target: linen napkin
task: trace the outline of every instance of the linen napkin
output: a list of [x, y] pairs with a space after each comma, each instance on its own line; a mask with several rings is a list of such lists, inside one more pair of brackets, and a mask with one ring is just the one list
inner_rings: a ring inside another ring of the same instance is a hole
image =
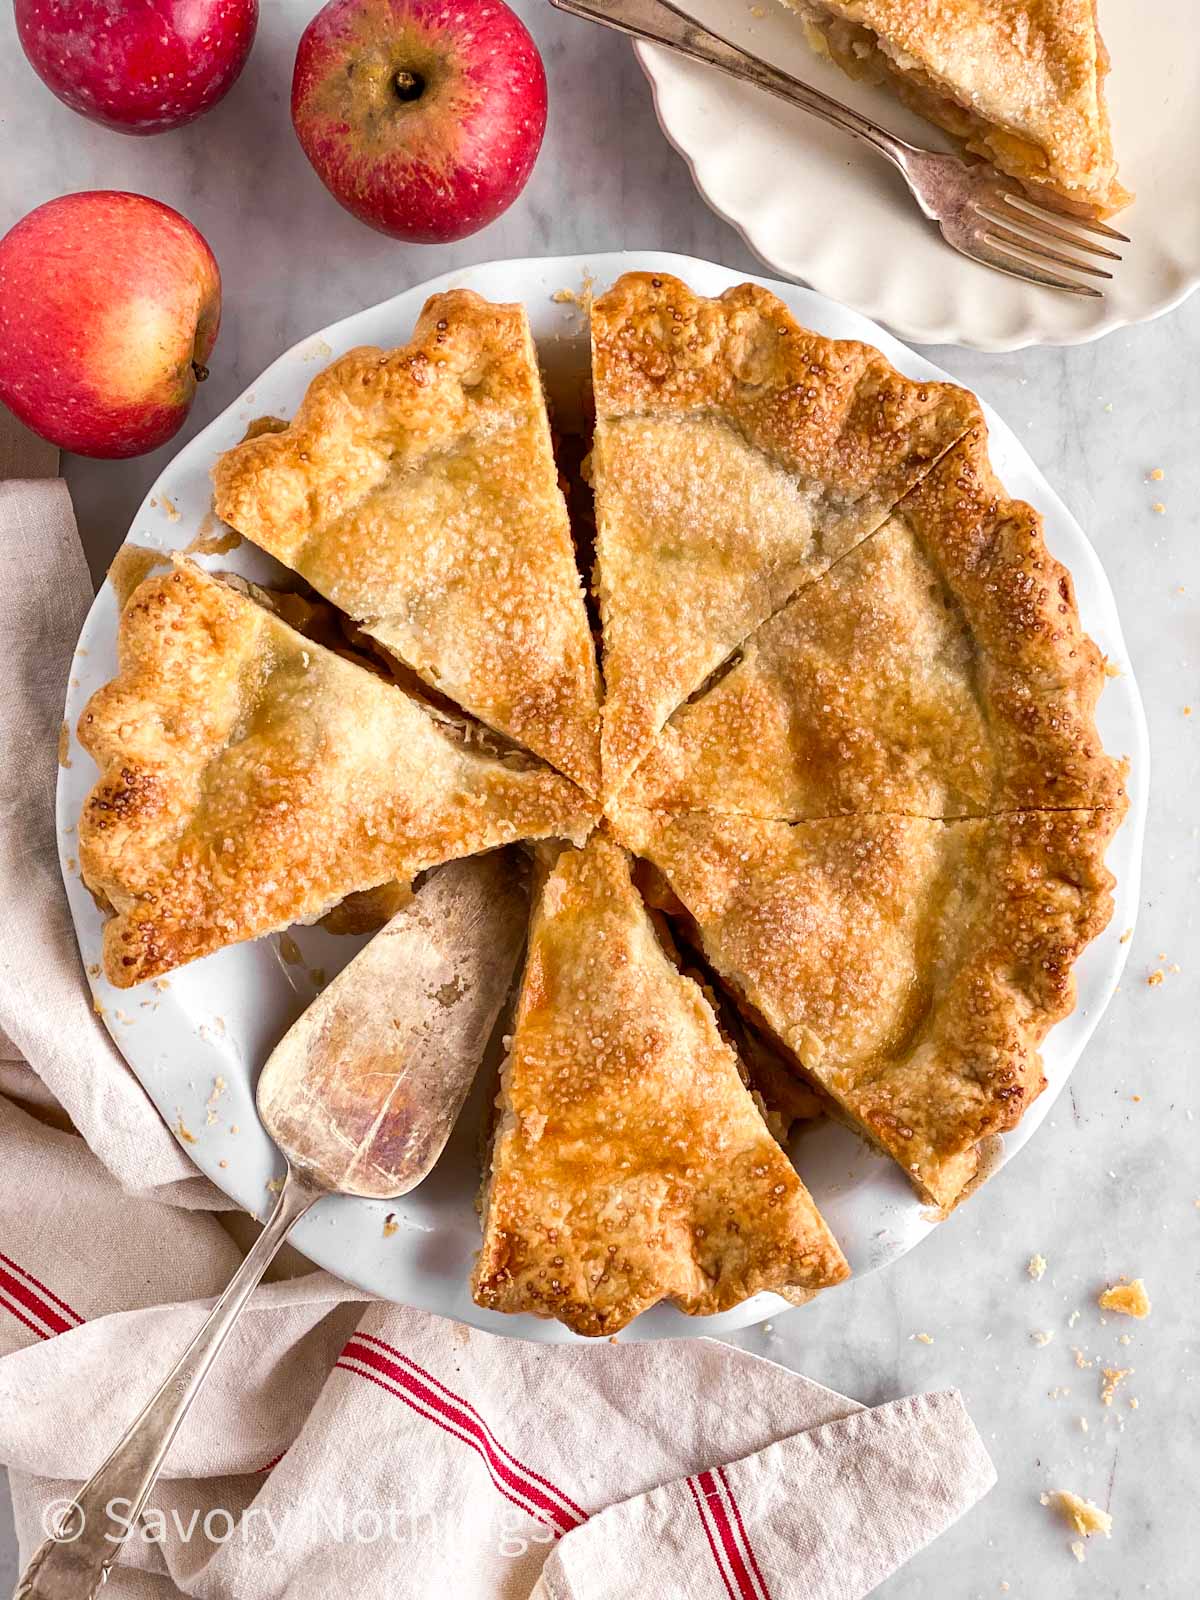
[[[991, 1463], [955, 1391], [914, 1396], [869, 1410], [777, 1365], [708, 1339], [553, 1347], [499, 1337], [369, 1298], [323, 1272], [307, 1270], [258, 1289], [172, 1449], [150, 1506], [126, 1543], [106, 1590], [116, 1600], [255, 1600], [347, 1594], [403, 1600], [444, 1592], [463, 1600], [847, 1600], [864, 1595], [971, 1506], [995, 1481]], [[0, 541], [8, 559], [0, 611], [9, 669], [0, 679], [0, 1405], [0, 1461], [8, 1464], [24, 1560], [53, 1525], [75, 1487], [95, 1469], [195, 1331], [240, 1258], [223, 1197], [190, 1165], [93, 1014], [60, 882], [52, 807], [63, 691], [91, 590], [65, 486], [55, 479], [0, 481]]]

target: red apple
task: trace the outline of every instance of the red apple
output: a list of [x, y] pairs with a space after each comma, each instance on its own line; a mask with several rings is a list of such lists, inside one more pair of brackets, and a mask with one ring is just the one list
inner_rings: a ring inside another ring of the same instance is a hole
[[152, 449], [174, 436], [188, 414], [197, 381], [207, 376], [206, 365], [218, 333], [221, 297], [218, 265], [202, 235], [178, 212], [148, 197], [115, 191], [90, 191], [63, 196], [34, 209], [0, 240], [0, 399], [32, 430], [65, 450], [96, 457], [128, 457]]
[[115, 130], [141, 136], [179, 127], [203, 114], [227, 92], [243, 68], [255, 37], [259, 0], [74, 0], [14, 0], [18, 36], [32, 67], [57, 97], [74, 110]]
[[536, 46], [522, 22], [502, 0], [330, 0], [308, 25], [298, 47], [292, 89], [292, 118], [300, 143], [322, 182], [346, 209], [379, 231], [412, 242], [446, 242], [467, 236], [493, 220], [515, 200], [529, 177], [544, 134], [547, 104], [545, 73]]

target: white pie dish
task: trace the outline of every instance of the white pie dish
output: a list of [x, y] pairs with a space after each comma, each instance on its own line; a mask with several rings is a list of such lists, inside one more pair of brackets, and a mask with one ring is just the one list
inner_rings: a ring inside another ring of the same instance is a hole
[[[793, 106], [657, 46], [637, 44], [638, 59], [651, 82], [658, 121], [687, 162], [702, 197], [771, 269], [832, 295], [916, 343], [955, 343], [994, 352], [1038, 344], [1074, 344], [1162, 315], [1200, 284], [1200, 185], [1195, 181], [1194, 156], [1200, 145], [1200, 51], [1190, 46], [1196, 16], [1188, 0], [1151, 0], [1143, 6], [1100, 0], [1099, 23], [1114, 64], [1107, 85], [1121, 179], [1138, 198], [1113, 220], [1132, 240], [1102, 300], [1083, 299], [1021, 283], [954, 254], [917, 210], [898, 174], [877, 154]], [[808, 82], [917, 145], [950, 150], [954, 142], [904, 107], [888, 89], [854, 81], [808, 48], [799, 17], [779, 0], [681, 0], [678, 7], [731, 42]]]
[[[286, 937], [235, 947], [175, 972], [166, 984], [118, 992], [97, 976], [92, 983], [114, 1040], [170, 1125], [189, 1131], [188, 1154], [237, 1203], [260, 1216], [270, 1208], [267, 1183], [280, 1167], [253, 1109], [253, 1077], [278, 1038], [316, 991], [309, 972], [339, 970], [364, 941], [310, 929], [292, 930], [303, 964], [288, 963]], [[131, 525], [128, 542], [165, 551], [190, 544], [211, 510], [210, 466], [218, 453], [241, 438], [250, 419], [267, 413], [290, 416], [318, 367], [355, 344], [396, 344], [407, 338], [427, 294], [466, 285], [495, 300], [522, 300], [528, 309], [560, 423], [570, 426], [588, 356], [584, 323], [576, 305], [554, 301], [555, 292], [580, 289], [588, 271], [603, 286], [632, 266], [676, 273], [701, 293], [718, 293], [741, 277], [713, 264], [661, 253], [494, 263], [446, 276], [314, 334], [276, 361], [245, 394], [182, 450], [157, 481]], [[576, 1337], [556, 1323], [484, 1312], [469, 1299], [468, 1278], [479, 1242], [477, 1140], [484, 1090], [480, 1085], [435, 1173], [417, 1192], [396, 1202], [327, 1201], [298, 1227], [295, 1241], [313, 1260], [372, 1292], [494, 1330], [560, 1342]], [[1114, 921], [1078, 963], [1079, 1005], [1048, 1038], [1045, 1056], [1049, 1087], [999, 1153], [1004, 1162], [1024, 1145], [1048, 1112], [1116, 987], [1127, 947], [1119, 938], [1135, 917], [1149, 765], [1145, 722], [1108, 583], [1088, 541], [1005, 424], [988, 411], [994, 461], [1005, 486], [1043, 511], [1049, 548], [1074, 574], [1084, 624], [1122, 673], [1105, 690], [1099, 720], [1107, 748], [1132, 758], [1131, 810], [1108, 855], [1117, 880]], [[796, 1146], [801, 1173], [858, 1273], [875, 1269], [911, 1248], [935, 1225], [898, 1171], [845, 1131], [824, 1123], [802, 1135]], [[58, 825], [68, 895], [85, 965], [98, 964], [102, 919], [74, 867], [74, 827], [97, 770], [73, 736], [85, 700], [115, 672], [116, 594], [105, 583], [85, 623], [66, 706], [71, 764], [59, 772]], [[914, 379], [946, 376], [862, 318], [803, 288], [768, 282], [803, 322], [830, 336], [866, 339]], [[637, 1318], [623, 1337], [655, 1337], [728, 1332], [780, 1313], [783, 1301], [761, 1295], [721, 1316], [693, 1320], [666, 1306]], [[246, 544], [205, 564], [268, 580], [280, 570]], [[399, 1226], [384, 1235], [389, 1212]], [[217, 1078], [227, 1087], [211, 1100]]]

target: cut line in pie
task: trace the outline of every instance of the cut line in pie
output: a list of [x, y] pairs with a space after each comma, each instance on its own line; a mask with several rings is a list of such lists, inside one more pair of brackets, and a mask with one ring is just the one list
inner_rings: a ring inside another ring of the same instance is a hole
[[478, 1304], [557, 1317], [579, 1332], [612, 1332], [660, 1298], [705, 1315], [766, 1288], [798, 1300], [845, 1275], [845, 1263], [781, 1146], [790, 1120], [829, 1110], [894, 1159], [923, 1198], [949, 1209], [972, 1184], [981, 1143], [1012, 1127], [1043, 1086], [1041, 1041], [1074, 1004], [1073, 963], [1112, 915], [1105, 850], [1126, 809], [1123, 765], [1104, 751], [1094, 719], [1105, 663], [1080, 625], [1071, 578], [1047, 551], [1037, 512], [1008, 496], [992, 471], [979, 403], [965, 389], [905, 379], [875, 350], [806, 332], [774, 296], [748, 283], [708, 301], [665, 274], [630, 273], [594, 303], [596, 587], [604, 672], [600, 677], [525, 314], [459, 290], [430, 300], [408, 346], [346, 355], [315, 379], [291, 426], [228, 451], [213, 471], [221, 514], [324, 595], [264, 596], [185, 561], [138, 587], [120, 619], [118, 677], [88, 703], [79, 735], [102, 769], [80, 821], [81, 872], [106, 911], [104, 971], [122, 989], [232, 944], [335, 913], [347, 929], [398, 903], [415, 873], [514, 841], [535, 841], [538, 889], [487, 1183], [484, 1244], [473, 1284]]
[[762, 625], [719, 681], [676, 712], [622, 792], [622, 800], [669, 811], [710, 810], [788, 821], [877, 811], [945, 819], [1027, 809], [1124, 807], [1123, 766], [1103, 751], [1093, 716], [1105, 674], [1100, 653], [1081, 629], [1069, 573], [1047, 552], [1038, 513], [1005, 495], [989, 464], [982, 418], [895, 509], [888, 521]]
[[868, 345], [825, 339], [801, 327], [777, 298], [754, 284], [741, 285], [715, 300], [698, 297], [676, 278], [630, 272], [592, 305], [592, 336], [596, 423], [592, 460], [596, 499], [596, 583], [603, 620], [605, 695], [602, 740], [604, 794], [616, 794], [670, 714], [772, 613], [884, 521], [893, 507], [978, 418], [975, 398], [952, 385], [909, 381]]

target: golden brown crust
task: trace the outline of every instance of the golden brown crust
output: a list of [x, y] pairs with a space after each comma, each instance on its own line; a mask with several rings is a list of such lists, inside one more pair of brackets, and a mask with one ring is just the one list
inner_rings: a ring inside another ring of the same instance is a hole
[[1045, 548], [1041, 518], [1029, 505], [1009, 499], [991, 469], [982, 422], [950, 451], [880, 528], [770, 619], [743, 647], [740, 660], [710, 690], [677, 711], [623, 791], [624, 800], [661, 809], [726, 811], [787, 821], [878, 811], [943, 818], [1036, 808], [1122, 807], [1122, 766], [1103, 750], [1093, 715], [1105, 677], [1102, 656], [1081, 628], [1070, 576]]
[[1050, 191], [1081, 211], [1106, 216], [1132, 199], [1118, 184], [1103, 85], [1110, 64], [1097, 24], [1095, 0], [788, 0], [819, 31], [809, 39], [852, 76], [887, 82], [917, 113], [964, 140], [971, 149], [1021, 181], [1033, 194]]
[[596, 814], [581, 790], [540, 764], [510, 766], [462, 748], [404, 691], [301, 636], [246, 595], [182, 561], [172, 573], [146, 580], [120, 617], [118, 676], [92, 698], [79, 723], [79, 738], [102, 770], [80, 816], [80, 864], [86, 882], [116, 913], [104, 928], [104, 963], [110, 981], [124, 988], [238, 941], [317, 919], [348, 894], [411, 877], [426, 867], [523, 837], [585, 834]]
[[493, 1309], [557, 1317], [580, 1334], [611, 1334], [664, 1297], [691, 1314], [712, 1314], [764, 1289], [818, 1289], [848, 1276], [845, 1261], [784, 1153], [771, 1137], [701, 990], [670, 961], [633, 886], [626, 853], [601, 833], [581, 851], [565, 849], [547, 878], [535, 914], [509, 1061], [506, 1065], [486, 1203], [484, 1240], [472, 1285], [476, 1302]]
[[1122, 814], [1114, 810], [1035, 812], [949, 822], [903, 817], [858, 817], [795, 824], [695, 813], [673, 817], [629, 806], [616, 819], [619, 837], [660, 869], [692, 918], [711, 964], [863, 1133], [895, 1157], [921, 1193], [943, 1207], [953, 1204], [975, 1168], [979, 1140], [1012, 1127], [1044, 1085], [1039, 1046], [1050, 1026], [1074, 1005], [1073, 962], [1112, 916], [1111, 879], [1103, 855]]
[[670, 276], [631, 272], [595, 302], [592, 313], [593, 371], [597, 417], [593, 464], [597, 501], [597, 577], [604, 629], [605, 698], [602, 743], [605, 794], [615, 792], [665, 720], [762, 621], [873, 529], [979, 416], [975, 398], [954, 386], [912, 382], [869, 346], [824, 338], [799, 326], [782, 301], [754, 284], [738, 285], [716, 299], [703, 299]]
[[245, 442], [220, 457], [214, 469], [216, 511], [225, 521], [298, 572], [434, 686], [486, 723], [519, 741], [595, 793], [599, 777], [599, 681], [567, 514], [558, 483], [534, 348], [522, 306], [490, 304], [469, 290], [455, 290], [427, 302], [409, 345], [390, 351], [354, 349], [315, 377], [289, 428]]

